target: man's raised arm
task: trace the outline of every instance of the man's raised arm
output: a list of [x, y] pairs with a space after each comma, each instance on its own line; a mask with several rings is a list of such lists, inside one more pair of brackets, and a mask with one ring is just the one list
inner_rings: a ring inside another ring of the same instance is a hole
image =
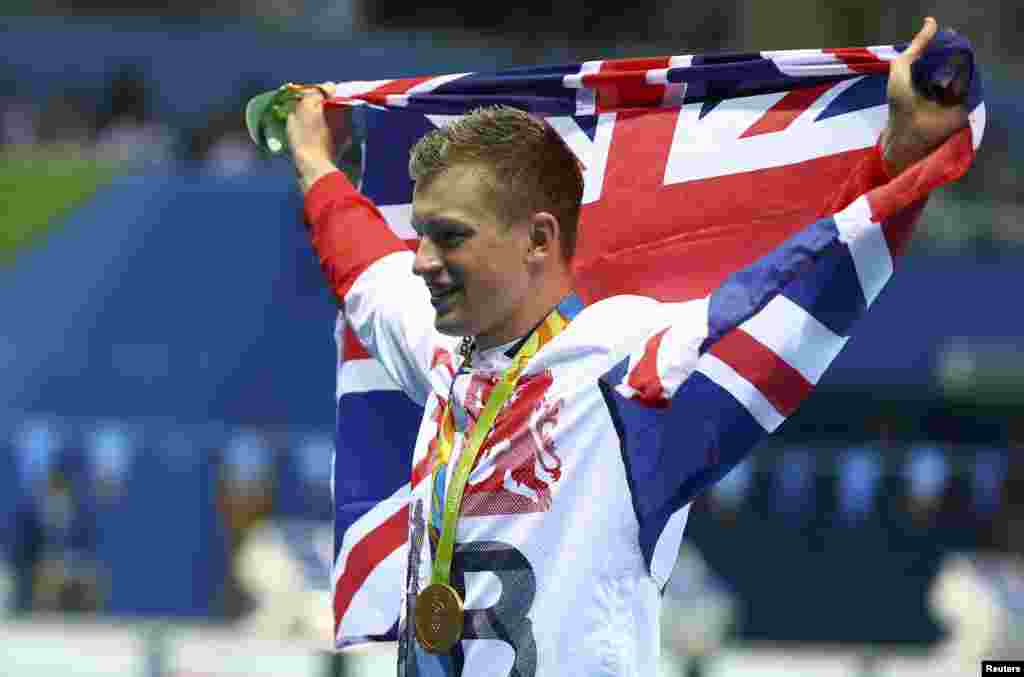
[[287, 122], [288, 140], [300, 187], [304, 195], [304, 211], [312, 242], [327, 280], [338, 300], [346, 321], [367, 351], [383, 365], [388, 374], [414, 401], [423, 404], [430, 390], [427, 376], [437, 334], [434, 329], [428, 289], [411, 272], [413, 254], [392, 231], [372, 201], [358, 192], [334, 162], [338, 148], [350, 142], [351, 129], [349, 109], [324, 107], [326, 92], [320, 87], [308, 87]]

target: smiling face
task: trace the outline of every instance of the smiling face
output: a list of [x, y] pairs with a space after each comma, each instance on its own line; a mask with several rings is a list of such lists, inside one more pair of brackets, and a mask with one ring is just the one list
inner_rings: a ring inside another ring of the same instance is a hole
[[417, 185], [414, 193], [412, 221], [420, 237], [412, 272], [422, 277], [431, 292], [431, 302], [436, 312], [435, 326], [441, 333], [458, 336], [476, 336], [479, 347], [489, 347], [513, 340], [530, 329], [535, 321], [531, 316], [532, 306], [527, 299], [532, 281], [530, 222], [510, 223], [500, 214], [494, 197], [496, 188], [490, 171], [478, 164], [458, 164]]

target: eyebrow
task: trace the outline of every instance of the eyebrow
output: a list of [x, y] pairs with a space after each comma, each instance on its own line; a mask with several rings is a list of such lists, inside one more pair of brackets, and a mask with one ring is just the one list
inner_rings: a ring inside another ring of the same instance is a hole
[[438, 217], [430, 217], [423, 219], [412, 219], [411, 226], [418, 235], [422, 235], [426, 232], [434, 232], [442, 230], [447, 230], [456, 231], [462, 233], [469, 233], [474, 232], [473, 227], [469, 224], [461, 222], [456, 220]]

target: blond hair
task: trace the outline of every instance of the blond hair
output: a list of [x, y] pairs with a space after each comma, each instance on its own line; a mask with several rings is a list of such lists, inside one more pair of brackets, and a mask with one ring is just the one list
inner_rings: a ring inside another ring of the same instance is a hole
[[425, 185], [449, 168], [459, 164], [478, 164], [488, 168], [492, 174], [491, 196], [499, 213], [510, 222], [518, 221], [536, 212], [548, 211], [559, 220], [561, 252], [566, 261], [571, 260], [575, 252], [578, 224], [584, 184], [581, 165], [559, 134], [543, 120], [509, 106], [490, 106], [475, 109], [463, 117], [429, 133], [419, 140], [410, 151], [409, 175], [420, 186]]

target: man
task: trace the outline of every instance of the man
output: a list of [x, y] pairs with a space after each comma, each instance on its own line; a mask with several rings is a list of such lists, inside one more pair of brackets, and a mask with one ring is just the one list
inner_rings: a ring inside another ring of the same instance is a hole
[[[349, 140], [347, 118], [323, 107], [323, 88], [309, 88], [288, 120], [287, 133], [314, 245], [347, 322], [370, 353], [424, 411], [413, 457], [408, 571], [399, 637], [399, 675], [648, 675], [656, 672], [660, 594], [673, 565], [691, 499], [721, 477], [782, 420], [772, 404], [744, 386], [721, 356], [728, 351], [759, 373], [798, 371], [812, 384], [846, 341], [814, 319], [822, 304], [846, 303], [842, 316], [854, 318], [889, 275], [871, 257], [890, 256], [879, 228], [813, 225], [772, 254], [776, 282], [748, 289], [741, 278], [707, 298], [679, 305], [633, 296], [614, 296], [584, 308], [573, 293], [572, 264], [583, 185], [578, 161], [547, 124], [509, 108], [481, 109], [427, 136], [413, 150], [409, 168], [415, 183], [412, 222], [421, 238], [415, 255], [393, 236], [373, 204], [356, 192], [332, 162], [337, 143]], [[930, 18], [910, 46], [890, 67], [890, 119], [875, 153], [830, 200], [839, 207], [899, 173], [967, 123], [964, 109], [923, 100], [911, 87], [910, 66], [937, 31]], [[797, 367], [742, 343], [751, 332]]]

